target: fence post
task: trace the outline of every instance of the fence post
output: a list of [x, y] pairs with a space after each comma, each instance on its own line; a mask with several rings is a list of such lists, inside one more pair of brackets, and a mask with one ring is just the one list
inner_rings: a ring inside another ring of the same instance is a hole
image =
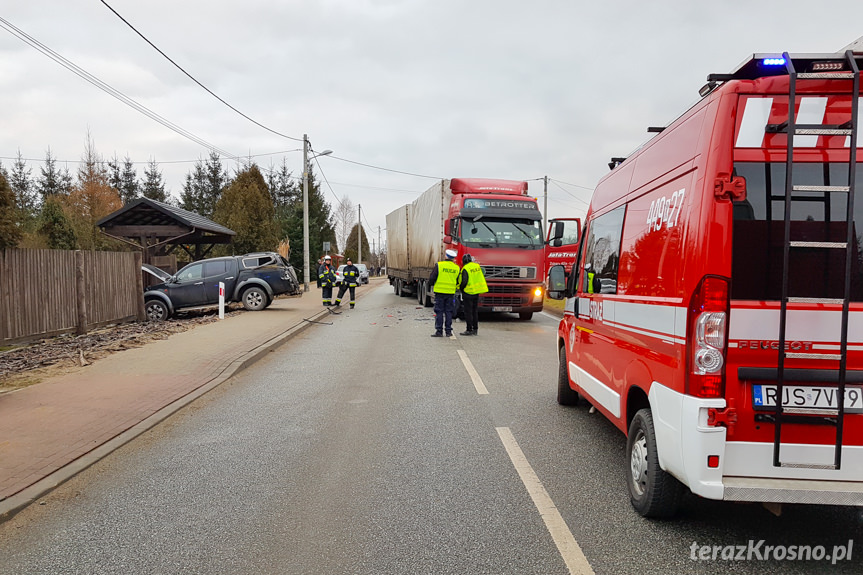
[[87, 333], [87, 301], [85, 288], [84, 265], [84, 252], [76, 249], [75, 254], [76, 295], [77, 309], [77, 326], [76, 333], [80, 335]]
[[137, 303], [137, 322], [143, 322], [147, 320], [146, 315], [145, 304], [143, 294], [144, 293], [142, 265], [143, 265], [143, 254], [139, 251], [136, 250], [134, 260], [137, 291], [136, 297]]

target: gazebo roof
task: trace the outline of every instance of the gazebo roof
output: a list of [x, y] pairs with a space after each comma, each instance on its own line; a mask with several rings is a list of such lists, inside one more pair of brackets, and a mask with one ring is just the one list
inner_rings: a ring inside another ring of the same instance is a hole
[[[147, 198], [139, 198], [127, 204], [122, 208], [98, 221], [97, 226], [114, 235], [126, 237], [155, 236], [164, 238], [192, 234], [212, 242], [214, 236], [222, 236], [225, 244], [231, 240], [223, 236], [235, 236], [236, 232], [193, 212]], [[184, 243], [193, 243], [184, 237]]]

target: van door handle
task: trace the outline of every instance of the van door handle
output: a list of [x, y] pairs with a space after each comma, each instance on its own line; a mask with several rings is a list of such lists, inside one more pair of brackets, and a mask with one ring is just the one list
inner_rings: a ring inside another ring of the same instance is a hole
[[196, 282], [196, 283], [192, 285], [202, 285], [205, 283], [203, 282]]
[[225, 280], [231, 280], [235, 279], [234, 276], [229, 277], [225, 278]]

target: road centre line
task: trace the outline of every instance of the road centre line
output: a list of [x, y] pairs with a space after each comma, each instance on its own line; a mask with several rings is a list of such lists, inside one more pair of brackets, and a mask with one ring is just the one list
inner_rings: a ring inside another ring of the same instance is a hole
[[496, 430], [514, 466], [540, 514], [560, 553], [571, 575], [595, 575], [587, 559], [550, 497], [526, 458], [508, 427], [497, 427]]
[[462, 361], [471, 378], [477, 393], [481, 395], [489, 393], [478, 373], [467, 356], [466, 351], [462, 350], [457, 350]]

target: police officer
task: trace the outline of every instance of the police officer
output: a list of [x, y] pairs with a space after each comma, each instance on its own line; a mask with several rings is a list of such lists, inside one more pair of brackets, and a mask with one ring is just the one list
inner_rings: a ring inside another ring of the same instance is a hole
[[457, 287], [457, 280], [460, 269], [454, 261], [458, 254], [455, 250], [449, 249], [445, 251], [446, 259], [438, 262], [432, 272], [429, 280], [432, 284], [435, 297], [434, 309], [435, 313], [435, 332], [431, 337], [443, 337], [445, 328], [447, 338], [452, 335], [452, 318], [455, 305], [455, 295]]
[[478, 335], [478, 305], [479, 295], [489, 291], [481, 267], [475, 262], [469, 254], [465, 254], [462, 259], [462, 269], [459, 275], [459, 288], [462, 292], [463, 296], [464, 311], [466, 326], [466, 331], [459, 334], [465, 336]]
[[324, 258], [324, 262], [320, 267], [318, 271], [318, 276], [322, 290], [322, 301], [324, 306], [330, 306], [332, 297], [333, 286], [336, 279], [336, 275], [331, 262], [331, 256], [327, 255]]
[[343, 269], [343, 277], [335, 303], [336, 307], [340, 306], [341, 300], [343, 296], [348, 289], [350, 290], [350, 307], [352, 310], [355, 306], [355, 290], [359, 281], [359, 269], [352, 264], [351, 258], [346, 258], [346, 265]]

